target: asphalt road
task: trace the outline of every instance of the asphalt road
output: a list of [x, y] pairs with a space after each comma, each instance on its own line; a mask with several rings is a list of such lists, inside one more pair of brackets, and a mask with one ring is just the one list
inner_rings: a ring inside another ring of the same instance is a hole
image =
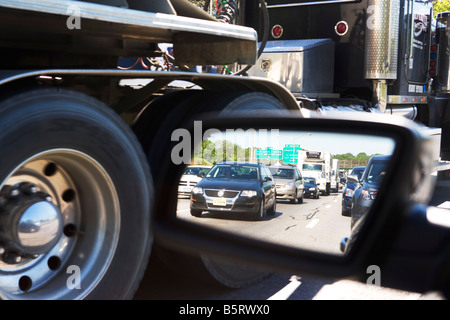
[[[404, 300], [430, 298], [440, 298], [436, 296], [426, 296], [416, 293], [389, 289], [347, 280], [328, 279], [305, 277], [300, 275], [273, 273], [267, 278], [254, 285], [241, 289], [233, 289], [203, 283], [183, 273], [183, 266], [177, 266], [178, 271], [174, 271], [152, 256], [151, 271], [148, 271], [135, 298], [139, 299], [160, 300], [320, 300], [324, 299], [339, 300]], [[260, 235], [262, 239], [335, 254], [340, 254], [339, 243], [342, 237], [348, 235], [350, 231], [350, 218], [341, 216], [341, 192], [333, 193], [329, 196], [322, 196], [318, 199], [307, 199], [301, 204], [293, 204], [283, 201], [278, 201], [276, 214], [272, 217], [267, 216], [261, 221], [254, 221], [249, 217], [232, 214], [215, 214], [205, 213], [198, 219], [189, 215], [189, 199], [179, 199], [177, 213], [181, 219], [187, 219], [216, 228], [227, 230], [231, 230], [244, 235]]]
[[221, 230], [236, 233], [245, 237], [252, 237], [260, 240], [306, 249], [336, 254], [340, 254], [339, 245], [342, 238], [350, 234], [350, 219], [341, 215], [341, 193], [333, 193], [328, 196], [322, 196], [318, 199], [305, 198], [303, 203], [292, 204], [286, 200], [278, 200], [276, 213], [273, 217], [265, 215], [262, 221], [254, 221], [252, 216], [248, 214], [224, 212], [220, 213], [212, 213], [204, 212], [200, 218], [190, 216], [188, 199], [178, 199], [177, 217]]

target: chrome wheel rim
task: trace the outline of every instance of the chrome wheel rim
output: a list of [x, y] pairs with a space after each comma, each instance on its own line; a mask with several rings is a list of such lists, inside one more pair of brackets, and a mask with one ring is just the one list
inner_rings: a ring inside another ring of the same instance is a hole
[[[71, 149], [52, 149], [37, 154], [25, 160], [10, 173], [0, 186], [0, 222], [2, 229], [19, 230], [15, 233], [0, 233], [0, 297], [4, 299], [80, 299], [89, 294], [97, 285], [105, 274], [112, 260], [117, 246], [120, 229], [120, 209], [118, 196], [113, 183], [106, 170], [95, 160], [83, 152]], [[51, 232], [37, 230], [44, 225], [44, 218], [52, 224]], [[34, 236], [40, 246], [32, 246]], [[14, 199], [20, 197], [21, 202]]]

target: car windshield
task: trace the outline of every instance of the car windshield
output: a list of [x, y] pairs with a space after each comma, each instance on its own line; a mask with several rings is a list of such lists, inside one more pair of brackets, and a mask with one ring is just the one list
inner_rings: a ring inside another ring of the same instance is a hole
[[351, 173], [351, 175], [356, 175], [358, 178], [360, 180], [364, 172], [365, 168], [365, 167], [363, 168], [354, 168]]
[[289, 168], [285, 169], [286, 168], [269, 168], [270, 172], [271, 170], [272, 175], [274, 178], [287, 179], [293, 179], [294, 175], [294, 170]]
[[379, 185], [383, 179], [386, 174], [387, 162], [388, 164], [387, 160], [374, 160], [368, 169], [367, 178], [366, 178], [368, 183], [375, 184]]
[[302, 167], [302, 171], [322, 171], [322, 164], [303, 164]]
[[207, 174], [207, 178], [229, 179], [238, 180], [258, 180], [259, 175], [258, 173], [258, 169], [256, 166], [234, 165], [217, 165]]
[[308, 177], [304, 177], [303, 179], [305, 184], [315, 184], [315, 179], [313, 178]]
[[211, 168], [199, 167], [187, 167], [184, 172], [183, 174], [186, 175], [193, 175], [206, 174], [209, 170]]

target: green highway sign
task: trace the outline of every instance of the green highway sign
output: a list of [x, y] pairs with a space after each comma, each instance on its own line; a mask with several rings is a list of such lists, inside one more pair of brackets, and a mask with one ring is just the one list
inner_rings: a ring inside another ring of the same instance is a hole
[[256, 160], [257, 159], [281, 159], [282, 157], [282, 151], [280, 150], [273, 150], [273, 149], [269, 147], [265, 149], [256, 150], [255, 153]]
[[255, 159], [275, 159], [282, 160], [283, 163], [298, 163], [298, 152], [303, 149], [297, 144], [286, 144], [282, 150], [275, 150], [268, 146], [266, 149], [261, 149], [255, 150]]
[[298, 163], [298, 152], [302, 150], [299, 145], [285, 145], [285, 146], [282, 151], [283, 151], [282, 162], [285, 163]]

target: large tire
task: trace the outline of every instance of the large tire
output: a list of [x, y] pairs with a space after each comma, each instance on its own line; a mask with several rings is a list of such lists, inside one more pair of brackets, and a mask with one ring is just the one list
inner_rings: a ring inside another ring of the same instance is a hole
[[190, 276], [194, 279], [200, 281], [204, 284], [214, 287], [222, 287], [233, 289], [238, 289], [248, 287], [270, 277], [272, 273], [266, 270], [248, 266], [244, 263], [231, 263], [217, 258], [213, 258], [204, 254], [200, 254], [196, 256], [175, 251], [157, 244], [152, 252], [158, 260], [174, 272], [183, 276]]
[[[0, 263], [0, 298], [7, 299], [127, 299], [132, 298], [143, 276], [150, 254], [153, 239], [150, 226], [150, 219], [153, 190], [151, 175], [146, 160], [134, 135], [124, 121], [100, 101], [78, 92], [53, 88], [37, 89], [12, 96], [0, 103], [0, 188], [4, 197], [7, 191], [23, 201], [9, 200], [1, 204], [11, 218], [0, 220], [0, 243], [8, 243]], [[7, 232], [13, 228], [18, 228], [16, 218], [20, 218], [20, 224], [31, 207], [26, 204], [37, 203], [48, 209], [39, 211], [39, 215], [43, 217], [49, 212], [53, 214], [52, 223], [54, 234], [34, 229], [34, 236], [45, 245], [37, 249]], [[33, 192], [25, 190], [22, 186], [34, 187]], [[21, 182], [20, 191], [12, 191]], [[11, 254], [16, 258], [12, 261], [6, 260]], [[17, 213], [26, 210], [21, 219]]]

